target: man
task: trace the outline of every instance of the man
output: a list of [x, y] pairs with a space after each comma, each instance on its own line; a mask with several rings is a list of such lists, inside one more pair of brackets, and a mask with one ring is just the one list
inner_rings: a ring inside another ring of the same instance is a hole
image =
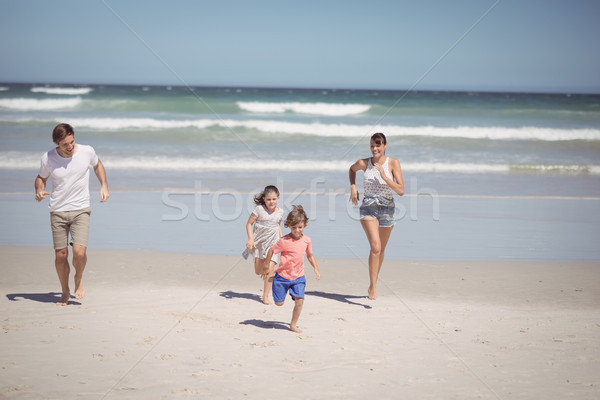
[[[61, 299], [57, 304], [62, 306], [67, 305], [70, 298], [69, 279], [70, 268], [68, 260], [68, 243], [73, 246], [73, 264], [75, 271], [74, 281], [75, 285], [75, 297], [79, 299], [83, 298], [85, 293], [82, 277], [87, 261], [86, 253], [89, 230], [90, 213], [89, 190], [89, 167], [92, 166], [101, 186], [100, 194], [102, 203], [110, 197], [104, 167], [91, 146], [79, 145], [75, 143], [73, 128], [69, 124], [61, 123], [54, 128], [52, 138], [57, 147], [49, 151], [42, 156], [40, 169], [35, 181], [36, 200], [40, 202], [50, 194], [49, 206], [51, 218], [51, 224], [55, 253], [55, 266], [62, 289]], [[46, 192], [46, 182], [50, 177], [52, 184], [52, 193]], [[70, 232], [71, 241], [67, 240]]]

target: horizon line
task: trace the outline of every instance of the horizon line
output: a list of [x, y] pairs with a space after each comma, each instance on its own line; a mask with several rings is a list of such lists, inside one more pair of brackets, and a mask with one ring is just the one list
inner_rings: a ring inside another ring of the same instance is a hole
[[338, 91], [356, 91], [405, 92], [411, 92], [418, 93], [429, 92], [436, 93], [440, 92], [447, 93], [476, 93], [499, 94], [529, 94], [552, 95], [600, 95], [600, 91], [594, 92], [586, 92], [574, 90], [570, 91], [546, 90], [548, 91], [536, 90], [523, 90], [477, 89], [414, 89], [410, 90], [405, 88], [382, 88], [372, 87], [368, 88], [334, 87], [298, 86], [279, 86], [259, 85], [255, 86], [247, 85], [206, 85], [200, 84], [187, 86], [180, 84], [148, 83], [149, 84], [135, 83], [93, 83], [57, 82], [48, 82], [32, 81], [28, 82], [20, 81], [1, 81], [0, 85], [34, 85], [46, 86], [50, 85], [55, 86], [61, 85], [77, 87], [92, 86], [110, 86], [133, 87], [171, 87], [182, 88], [190, 90], [197, 89], [236, 89], [283, 90], [311, 91], [317, 90]]

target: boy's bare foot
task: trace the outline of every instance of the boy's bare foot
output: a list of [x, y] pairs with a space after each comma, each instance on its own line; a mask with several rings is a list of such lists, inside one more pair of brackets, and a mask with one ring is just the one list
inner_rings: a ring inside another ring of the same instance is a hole
[[85, 293], [85, 289], [83, 284], [80, 280], [78, 284], [76, 281], [75, 294], [76, 299], [81, 299], [84, 297]]
[[63, 293], [61, 297], [61, 299], [59, 302], [55, 303], [60, 306], [65, 306], [67, 305], [70, 298], [70, 293], [65, 294]]
[[293, 325], [290, 325], [290, 328], [293, 332], [298, 333], [302, 333], [302, 329], [301, 331], [297, 326]]

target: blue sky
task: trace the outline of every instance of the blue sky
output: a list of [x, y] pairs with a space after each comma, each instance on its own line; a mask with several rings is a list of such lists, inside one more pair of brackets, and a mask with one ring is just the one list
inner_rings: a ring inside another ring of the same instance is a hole
[[0, 81], [34, 83], [120, 84], [342, 88], [563, 92], [600, 93], [600, 25], [596, 22], [600, 12], [600, 1], [564, 0], [350, 1], [235, 1], [53, 0], [0, 0]]

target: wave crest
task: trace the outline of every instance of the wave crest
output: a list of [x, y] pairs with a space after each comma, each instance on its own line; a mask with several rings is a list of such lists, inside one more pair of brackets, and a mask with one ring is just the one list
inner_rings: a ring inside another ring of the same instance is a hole
[[[347, 171], [351, 163], [347, 160], [319, 160], [307, 159], [263, 160], [259, 163], [253, 158], [230, 160], [225, 160], [221, 158], [173, 157], [160, 155], [152, 156], [131, 156], [123, 157], [107, 154], [102, 156], [103, 164], [109, 169], [119, 170], [158, 171], [197, 171], [201, 172], [210, 171], [277, 171], [288, 172], [321, 171], [340, 172]], [[420, 172], [473, 174], [562, 174], [585, 175], [600, 175], [600, 165], [561, 165], [539, 164], [498, 164], [476, 163], [402, 162], [403, 171], [415, 173]], [[0, 152], [0, 169], [9, 170], [31, 170], [39, 167], [40, 154], [28, 152], [10, 151]]]
[[82, 99], [79, 97], [74, 98], [64, 99], [41, 99], [19, 98], [0, 99], [0, 107], [16, 110], [30, 111], [51, 110], [72, 108], [76, 107], [82, 103]]
[[48, 87], [33, 87], [30, 92], [37, 93], [55, 94], [62, 95], [82, 95], [87, 94], [93, 91], [93, 89], [85, 87], [86, 88], [68, 88], [56, 87], [52, 88]]
[[345, 104], [319, 103], [308, 103], [290, 102], [286, 103], [264, 102], [236, 102], [239, 108], [245, 111], [256, 113], [281, 113], [290, 112], [302, 114], [306, 114], [330, 116], [343, 116], [360, 114], [368, 111], [371, 106], [362, 104]]
[[210, 119], [188, 120], [163, 120], [151, 118], [82, 118], [80, 119], [71, 119], [73, 125], [93, 129], [109, 130], [132, 129], [177, 129], [190, 128], [205, 129], [210, 127], [254, 129], [261, 132], [268, 133], [311, 135], [326, 137], [365, 137], [379, 131], [384, 132], [386, 136], [409, 137], [431, 137], [469, 139], [564, 141], [577, 140], [600, 141], [600, 129], [563, 129], [532, 127], [509, 128], [505, 127], [475, 127], [471, 126], [445, 127], [424, 126], [410, 127], [395, 125], [366, 125], [303, 123], [268, 120], [226, 120]]

